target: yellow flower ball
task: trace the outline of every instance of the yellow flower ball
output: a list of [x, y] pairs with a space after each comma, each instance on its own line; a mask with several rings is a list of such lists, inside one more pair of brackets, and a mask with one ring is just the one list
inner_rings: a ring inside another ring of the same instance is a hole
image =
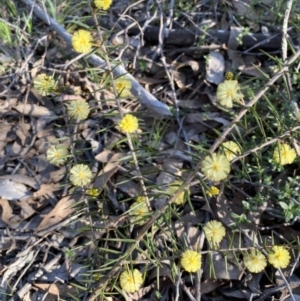
[[224, 227], [221, 222], [214, 220], [207, 222], [203, 228], [203, 230], [208, 241], [214, 245], [214, 246], [220, 243], [226, 234], [226, 231]]
[[[167, 189], [167, 193], [173, 196], [179, 188], [183, 183], [183, 182], [179, 180], [175, 180], [174, 182], [170, 183], [169, 187]], [[174, 201], [174, 202], [176, 205], [180, 205], [185, 204], [186, 200], [187, 199], [186, 194], [189, 194], [189, 190], [184, 190], [186, 191], [182, 191]]]
[[212, 155], [206, 156], [202, 162], [201, 170], [208, 179], [215, 182], [218, 182], [225, 179], [228, 175], [230, 171], [230, 163], [224, 155], [213, 153]]
[[132, 270], [134, 271], [124, 271], [120, 276], [120, 285], [123, 290], [129, 293], [133, 293], [139, 290], [143, 283], [143, 278], [141, 273], [136, 269]]
[[227, 108], [232, 108], [233, 106], [233, 101], [239, 102], [243, 98], [243, 94], [241, 93], [240, 92], [240, 88], [239, 84], [237, 80], [225, 80], [224, 82], [218, 85], [216, 95], [217, 100], [219, 101], [221, 105]]
[[91, 50], [92, 46], [92, 41], [93, 39], [91, 34], [89, 31], [81, 29], [75, 32], [72, 37], [72, 44], [75, 51], [81, 53], [87, 53]]
[[64, 145], [53, 145], [47, 150], [46, 155], [46, 157], [49, 162], [54, 165], [57, 166], [64, 165], [67, 160], [69, 154], [68, 147]]
[[94, 3], [97, 8], [102, 10], [106, 10], [111, 6], [112, 2], [112, 0], [95, 0]]
[[234, 78], [234, 74], [230, 71], [229, 71], [225, 73], [225, 79], [228, 80], [233, 80]]
[[220, 153], [224, 155], [228, 159], [226, 160], [231, 161], [235, 158], [240, 154], [241, 154], [241, 149], [238, 144], [232, 141], [228, 141], [221, 144], [220, 149], [221, 147]]
[[127, 97], [131, 95], [131, 91], [132, 85], [131, 81], [123, 76], [116, 79], [115, 82], [116, 89], [120, 97]]
[[134, 116], [130, 114], [126, 114], [121, 121], [119, 125], [120, 129], [123, 133], [131, 133], [135, 132], [138, 128], [138, 119]]
[[92, 189], [87, 189], [87, 191], [86, 191], [88, 196], [93, 197], [97, 197], [99, 194], [99, 189], [97, 188], [90, 188]]
[[146, 202], [146, 198], [143, 196], [138, 196], [136, 199], [136, 201], [137, 203]]
[[207, 190], [206, 191], [207, 196], [209, 197], [213, 197], [218, 195], [220, 191], [219, 190], [216, 186], [213, 186], [211, 187]]
[[252, 273], [258, 273], [264, 270], [267, 264], [266, 258], [259, 250], [253, 249], [252, 249], [250, 253], [246, 253], [244, 256], [243, 261], [246, 268]]
[[291, 164], [295, 159], [297, 155], [295, 150], [285, 143], [281, 143], [275, 147], [273, 154], [273, 158], [278, 164], [282, 165]]
[[134, 202], [130, 207], [130, 209], [129, 214], [131, 218], [131, 222], [134, 224], [142, 225], [148, 220], [147, 216], [149, 216], [149, 209], [145, 201], [141, 201], [143, 202]]
[[91, 183], [92, 177], [92, 173], [90, 169], [87, 165], [82, 164], [78, 164], [74, 166], [73, 166], [70, 171], [70, 179], [71, 183], [75, 186], [84, 186], [90, 183]]
[[45, 96], [49, 95], [53, 92], [55, 92], [56, 86], [56, 84], [54, 78], [51, 76], [49, 76], [44, 73], [42, 73], [37, 76], [34, 81], [34, 86], [39, 93], [43, 96]]
[[199, 270], [201, 266], [201, 254], [195, 251], [191, 250], [186, 250], [181, 256], [181, 261], [180, 261], [182, 266], [186, 271], [191, 273], [195, 272]]
[[72, 118], [74, 118], [79, 121], [87, 119], [87, 118], [89, 114], [90, 110], [89, 106], [87, 102], [83, 100], [74, 100], [76, 101], [71, 101], [70, 104], [67, 105], [67, 109], [68, 115]]
[[271, 250], [268, 255], [268, 262], [276, 268], [285, 268], [289, 265], [290, 259], [290, 255], [288, 251], [282, 246], [273, 246]]

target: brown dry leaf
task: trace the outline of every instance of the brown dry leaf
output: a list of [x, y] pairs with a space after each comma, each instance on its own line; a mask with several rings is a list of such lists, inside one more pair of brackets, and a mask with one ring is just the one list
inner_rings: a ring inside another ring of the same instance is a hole
[[[133, 301], [148, 300], [148, 299], [143, 298], [144, 296], [154, 289], [155, 285], [153, 284], [152, 284], [145, 287], [141, 287], [138, 291], [132, 294], [131, 293], [130, 299], [127, 300]], [[155, 300], [157, 300], [156, 298]]]
[[17, 182], [13, 181], [12, 179], [0, 177], [0, 197], [1, 197], [8, 200], [18, 200], [22, 198], [28, 197], [32, 194], [27, 190], [27, 188], [24, 184]]
[[113, 151], [106, 149], [104, 150], [100, 153], [95, 156], [95, 159], [100, 162], [105, 163], [109, 162], [112, 157], [115, 153]]
[[98, 174], [93, 184], [93, 188], [95, 188], [99, 189], [99, 194], [105, 186], [108, 180], [118, 171], [119, 167], [120, 160], [124, 157], [124, 154], [120, 153], [116, 153], [112, 155], [110, 159], [109, 157], [111, 156], [106, 155], [108, 154], [105, 150], [105, 156], [100, 155], [99, 153], [95, 158], [96, 160], [105, 158], [104, 157], [106, 156], [107, 160], [109, 158], [109, 161], [105, 166]]
[[10, 97], [9, 99], [5, 100], [0, 100], [0, 113], [2, 113], [2, 114], [7, 112], [11, 110], [11, 107], [15, 106], [17, 103], [18, 99], [16, 98]]
[[54, 193], [56, 191], [60, 189], [61, 188], [59, 184], [49, 183], [51, 184], [43, 184], [41, 185], [39, 190], [33, 193], [33, 198], [43, 198], [41, 197], [50, 198], [55, 198]]
[[40, 137], [39, 133], [43, 131], [46, 126], [54, 119], [56, 118], [56, 116], [53, 112], [53, 115], [51, 115], [51, 119], [49, 116], [38, 118], [34, 124], [33, 125], [33, 133], [39, 135]]
[[179, 88], [180, 89], [185, 89], [186, 87], [186, 78], [184, 74], [185, 73], [179, 72], [181, 71], [172, 70], [172, 72], [171, 72], [175, 82]]
[[215, 51], [211, 51], [209, 57], [206, 67], [206, 80], [211, 83], [213, 83], [217, 85], [221, 83], [224, 80], [225, 62], [223, 55], [219, 52]]
[[67, 166], [62, 166], [61, 168], [56, 170], [50, 171], [50, 178], [48, 182], [58, 183], [65, 177], [67, 168], [65, 167]]
[[[39, 139], [36, 140], [34, 144], [34, 148], [39, 152], [41, 153], [45, 153], [48, 148], [52, 145], [54, 141], [57, 141], [57, 137], [54, 135], [49, 134], [49, 132], [47, 132], [44, 130], [42, 131], [40, 131], [37, 136]], [[38, 137], [40, 133], [41, 135], [42, 133], [43, 137]]]
[[34, 104], [27, 104], [19, 103], [18, 105], [13, 108], [22, 114], [38, 118], [42, 117], [46, 117], [55, 116], [55, 113], [43, 106], [39, 106]]
[[13, 211], [8, 201], [9, 200], [1, 199], [0, 197], [0, 205], [2, 208], [2, 213], [1, 218], [5, 223], [9, 225], [10, 224], [10, 220], [13, 215]]
[[[15, 141], [12, 146], [11, 153], [12, 156], [17, 156], [24, 157], [26, 154], [27, 156], [29, 155], [30, 147], [26, 146], [21, 146], [19, 142]], [[33, 152], [30, 154], [31, 156], [34, 151], [31, 151]]]
[[181, 72], [178, 70], [184, 68], [186, 74], [190, 74], [190, 71], [186, 72], [186, 67], [190, 67], [192, 70], [194, 76], [197, 76], [199, 73], [200, 66], [199, 62], [196, 61], [191, 59], [191, 58], [187, 56], [183, 56], [180, 60], [180, 62], [175, 61], [175, 67], [178, 72]]
[[25, 200], [19, 200], [16, 204], [21, 207], [21, 215], [23, 219], [27, 219], [28, 218], [34, 214], [35, 214], [35, 210], [29, 205], [29, 200], [27, 199]]
[[196, 75], [198, 74], [200, 69], [200, 65], [198, 61], [192, 60], [190, 58], [186, 57], [185, 60], [184, 66], [190, 66], [195, 76]]
[[39, 189], [39, 184], [34, 178], [21, 174], [13, 174], [9, 175], [4, 175], [0, 177], [0, 179], [4, 179], [12, 181], [17, 183], [21, 183], [31, 187], [35, 189]]
[[77, 192], [77, 194], [75, 191], [75, 194], [62, 198], [56, 205], [43, 219], [36, 231], [37, 232], [45, 230], [59, 223], [65, 219], [76, 211], [75, 204], [80, 200], [81, 196], [81, 194]]
[[0, 205], [2, 208], [2, 214], [1, 218], [10, 228], [15, 229], [19, 228], [20, 223], [24, 220], [19, 216], [12, 213], [13, 212], [11, 207], [8, 201], [3, 199], [0, 199]]
[[66, 167], [64, 166], [58, 169], [56, 167], [49, 163], [49, 162], [46, 158], [46, 154], [41, 154], [39, 155], [35, 155], [34, 158], [29, 158], [30, 163], [35, 167], [35, 171], [37, 172], [39, 177], [39, 181], [42, 183], [58, 183], [66, 174]]
[[12, 125], [4, 123], [1, 122], [0, 125], [1, 129], [0, 134], [0, 153], [7, 144], [7, 140], [6, 142], [7, 136], [7, 135], [10, 131], [12, 127]]
[[30, 137], [33, 135], [29, 133], [29, 131], [31, 128], [30, 124], [27, 124], [21, 121], [14, 127], [14, 131], [19, 138], [21, 142], [21, 145], [24, 146], [30, 142]]
[[[47, 284], [49, 283], [39, 283], [35, 282], [33, 286], [46, 293], [47, 292], [48, 293], [45, 299], [42, 300], [46, 301], [50, 301], [64, 299], [69, 297], [69, 294], [73, 295], [77, 295], [77, 293], [78, 293], [76, 288], [70, 285], [57, 283]], [[57, 298], [59, 297], [60, 299]]]

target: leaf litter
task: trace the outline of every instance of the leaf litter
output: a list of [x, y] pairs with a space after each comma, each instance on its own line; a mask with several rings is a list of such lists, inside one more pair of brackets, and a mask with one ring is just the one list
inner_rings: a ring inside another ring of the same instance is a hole
[[[131, 241], [138, 239], [140, 228], [129, 224], [128, 209], [131, 201], [142, 195], [142, 188], [137, 178], [137, 174], [131, 163], [130, 152], [125, 142], [118, 143], [123, 137], [118, 131], [118, 117], [108, 115], [116, 108], [112, 93], [92, 81], [72, 64], [68, 74], [58, 68], [59, 80], [69, 87], [67, 92], [59, 97], [41, 97], [22, 76], [15, 76], [13, 81], [4, 76], [0, 78], [0, 91], [6, 91], [0, 100], [1, 127], [0, 138], [0, 160], [1, 164], [0, 187], [0, 201], [1, 291], [28, 300], [61, 300], [80, 295], [73, 284], [84, 286], [91, 277], [106, 276], [100, 268], [121, 257]], [[198, 53], [173, 55], [174, 49], [166, 47], [166, 56], [172, 65], [171, 74], [175, 84], [178, 109], [187, 111], [181, 125], [169, 120], [164, 125], [167, 129], [161, 136], [160, 142], [155, 136], [140, 139], [147, 148], [138, 151], [139, 159], [145, 182], [153, 187], [152, 209], [159, 210], [168, 204], [169, 197], [166, 193], [170, 184], [179, 178], [183, 181], [187, 178], [186, 167], [193, 168], [193, 156], [199, 151], [187, 147], [187, 142], [202, 143], [215, 137], [214, 133], [221, 130], [230, 124], [230, 118], [220, 110], [215, 97], [215, 86], [222, 82], [228, 64], [233, 64], [243, 75], [262, 76], [255, 66], [267, 68], [260, 56], [254, 58], [240, 53], [237, 41], [241, 31], [231, 26], [226, 51], [215, 50], [213, 42], [207, 52], [209, 60], [205, 61]], [[233, 188], [223, 187], [219, 196], [207, 201], [199, 183], [189, 186], [190, 194], [187, 201], [175, 215], [173, 207], [169, 207], [159, 227], [154, 227], [147, 233], [155, 245], [154, 256], [166, 258], [157, 269], [151, 263], [149, 249], [144, 248], [141, 262], [149, 267], [147, 282], [138, 292], [131, 294], [128, 300], [139, 300], [154, 296], [155, 289], [166, 301], [170, 293], [174, 298], [178, 287], [188, 296], [188, 292], [197, 295], [194, 280], [185, 273], [181, 283], [175, 276], [170, 258], [179, 259], [178, 246], [188, 246], [195, 250], [207, 248], [201, 226], [212, 216], [227, 227], [228, 236], [221, 243], [220, 250], [240, 249], [250, 247], [261, 239], [257, 229], [265, 223], [267, 213], [273, 210], [270, 200], [266, 200], [256, 211], [247, 210], [246, 219], [251, 222], [240, 228], [251, 236], [239, 236], [232, 226], [236, 223], [235, 216], [242, 216], [245, 212], [243, 205], [246, 197]], [[140, 112], [140, 119], [144, 120], [143, 128], [150, 132], [155, 122], [159, 123], [163, 116], [170, 116], [169, 106], [173, 104], [169, 83], [162, 65], [154, 61], [151, 45], [145, 44], [137, 57], [138, 50], [124, 52], [123, 61], [138, 61], [134, 76], [147, 86], [148, 92], [136, 84], [133, 90], [136, 96], [142, 94], [141, 104], [135, 99], [122, 101], [125, 113]], [[201, 294], [213, 301], [210, 293], [215, 291], [226, 300], [233, 298], [242, 300], [260, 296], [266, 282], [261, 273], [253, 276], [240, 268], [241, 258], [236, 257], [233, 251], [223, 252], [216, 250], [204, 254], [202, 269]], [[89, 189], [98, 189], [98, 196], [93, 199], [80, 190], [73, 190], [68, 186], [66, 178], [70, 166], [57, 168], [47, 162], [46, 151], [50, 145], [59, 144], [66, 137], [63, 143], [68, 146], [76, 145], [73, 151], [80, 153], [80, 159], [93, 162], [94, 181]], [[74, 99], [84, 99], [91, 102], [92, 112], [86, 121], [79, 125], [71, 121], [69, 128], [64, 117], [63, 104]], [[66, 64], [66, 59], [58, 50], [54, 42], [50, 44], [42, 60], [36, 51], [31, 62], [23, 61], [23, 66], [29, 68], [32, 76], [49, 64]], [[6, 50], [0, 57], [2, 70], [18, 72], [18, 67]], [[251, 28], [255, 28], [249, 20], [253, 16], [245, 14], [249, 7], [249, 1], [232, 1], [238, 15], [246, 16]], [[279, 228], [279, 234], [290, 240], [299, 236], [299, 231], [291, 226]], [[102, 258], [93, 242], [95, 238], [101, 247], [113, 251]], [[99, 256], [98, 272], [92, 271], [90, 258]], [[88, 198], [89, 214], [85, 214], [82, 196]], [[150, 243], [145, 238], [140, 248]], [[111, 281], [108, 288], [112, 289], [115, 284]], [[140, 76], [145, 68], [147, 76]], [[290, 239], [285, 235], [285, 231], [289, 231]], [[124, 72], [122, 66], [116, 72]], [[144, 113], [147, 107], [152, 113]], [[92, 56], [98, 65], [99, 60]], [[41, 24], [36, 24], [41, 31]]]

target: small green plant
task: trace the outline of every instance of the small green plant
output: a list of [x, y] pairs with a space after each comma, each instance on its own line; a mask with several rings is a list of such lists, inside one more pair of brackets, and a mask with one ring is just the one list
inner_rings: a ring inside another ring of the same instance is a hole
[[250, 34], [250, 28], [248, 27], [242, 27], [242, 29], [238, 36], [237, 36], [236, 40], [237, 40], [239, 45], [242, 45], [243, 43], [242, 38], [243, 40], [243, 37]]
[[12, 45], [13, 43], [13, 39], [11, 30], [9, 26], [5, 23], [1, 21], [0, 22], [0, 38], [2, 41], [8, 45]]

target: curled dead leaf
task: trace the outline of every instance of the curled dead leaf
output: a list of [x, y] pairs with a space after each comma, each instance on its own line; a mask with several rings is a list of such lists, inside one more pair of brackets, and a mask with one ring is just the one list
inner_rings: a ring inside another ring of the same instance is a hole
[[46, 117], [55, 116], [55, 113], [45, 107], [36, 105], [34, 104], [27, 104], [19, 103], [18, 105], [13, 108], [19, 112], [19, 113], [30, 116], [38, 118], [42, 117]]

